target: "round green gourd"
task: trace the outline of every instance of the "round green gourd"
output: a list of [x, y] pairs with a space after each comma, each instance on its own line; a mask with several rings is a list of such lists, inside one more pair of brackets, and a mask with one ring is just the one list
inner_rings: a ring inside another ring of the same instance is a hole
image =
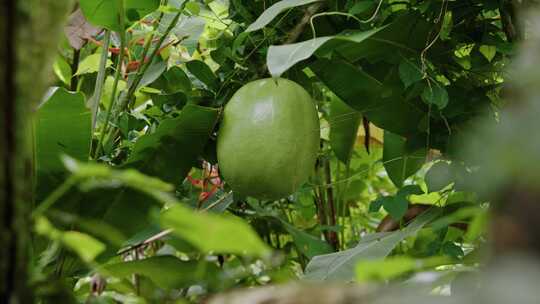
[[309, 94], [299, 85], [292, 81], [280, 78], [276, 79], [269, 78], [250, 82], [236, 92], [225, 108], [217, 142], [217, 153], [220, 170], [225, 180], [234, 191], [242, 195], [269, 200], [282, 198], [293, 193], [306, 181], [313, 171], [319, 147], [319, 122], [316, 108]]

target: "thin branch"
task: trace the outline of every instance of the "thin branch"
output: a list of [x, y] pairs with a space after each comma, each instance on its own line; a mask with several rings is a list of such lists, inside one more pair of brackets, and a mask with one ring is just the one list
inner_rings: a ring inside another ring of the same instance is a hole
[[[329, 213], [329, 223], [332, 227], [336, 227], [336, 215], [334, 198], [333, 187], [331, 186], [326, 188], [327, 196], [327, 201]], [[339, 240], [336, 231], [329, 231], [329, 238], [330, 236], [329, 242], [336, 251], [339, 247]], [[332, 181], [330, 163], [330, 162], [327, 158], [324, 162], [326, 183], [331, 185]]]

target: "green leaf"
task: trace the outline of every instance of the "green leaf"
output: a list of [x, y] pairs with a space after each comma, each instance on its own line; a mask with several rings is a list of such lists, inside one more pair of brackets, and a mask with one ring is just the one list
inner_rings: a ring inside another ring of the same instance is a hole
[[62, 245], [76, 253], [82, 260], [88, 263], [94, 261], [97, 256], [103, 252], [106, 248], [104, 244], [89, 235], [76, 231], [61, 231], [56, 228], [44, 217], [37, 217], [35, 224], [35, 229], [36, 233], [45, 236], [51, 240], [61, 242]]
[[412, 271], [421, 271], [425, 269], [445, 265], [452, 264], [452, 262], [449, 258], [436, 256], [424, 259], [416, 259], [406, 256], [395, 256], [377, 260], [368, 260], [360, 261], [356, 266], [356, 278], [357, 282], [380, 281], [387, 281], [398, 277]]
[[422, 227], [430, 222], [438, 216], [441, 210], [438, 208], [433, 208], [417, 217], [410, 225], [399, 231], [383, 233], [376, 233], [363, 236], [361, 240], [356, 247], [340, 252], [324, 255], [314, 257], [308, 264], [305, 271], [304, 279], [311, 281], [325, 281], [329, 280], [352, 281], [355, 277], [355, 267], [358, 262], [366, 260], [370, 260], [381, 259], [385, 257], [402, 241], [407, 237], [415, 235]]
[[310, 259], [315, 256], [328, 253], [333, 252], [332, 248], [328, 243], [323, 240], [303, 231], [298, 229], [292, 225], [278, 218], [278, 219], [282, 224], [287, 231], [293, 238], [295, 244], [299, 251], [303, 254]]
[[415, 83], [423, 79], [424, 76], [422, 72], [420, 67], [413, 62], [409, 60], [405, 59], [403, 59], [400, 64], [399, 67], [399, 72], [400, 78], [404, 84], [406, 88]]
[[383, 158], [383, 164], [391, 180], [397, 187], [401, 187], [404, 180], [418, 171], [424, 163], [426, 154], [425, 148], [420, 148], [410, 152], [407, 146], [407, 140], [401, 136], [385, 131], [384, 135]]
[[417, 195], [424, 194], [424, 192], [419, 185], [408, 185], [406, 186], [405, 186], [400, 189], [399, 190], [397, 195], [407, 198], [411, 195]]
[[217, 77], [207, 64], [202, 61], [196, 60], [186, 62], [186, 66], [189, 72], [192, 74], [203, 83], [211, 90], [217, 91], [219, 84]]
[[166, 85], [164, 91], [169, 94], [180, 92], [188, 93], [192, 90], [191, 82], [186, 74], [181, 68], [177, 66], [173, 66], [162, 75], [166, 81]]
[[328, 88], [350, 106], [360, 112], [365, 116], [374, 124], [380, 128], [402, 135], [407, 135], [416, 133], [418, 129], [418, 124], [421, 119], [425, 115], [413, 101], [405, 101], [403, 94], [403, 87], [399, 78], [397, 71], [391, 71], [383, 84], [363, 71], [351, 64], [341, 60], [336, 60], [320, 59], [309, 66], [317, 76]]
[[372, 202], [371, 203], [369, 207], [369, 212], [379, 212], [380, 208], [383, 206], [385, 199], [388, 199], [385, 197], [379, 197], [379, 198], [375, 200]]
[[[105, 80], [103, 87], [103, 92], [101, 98], [101, 104], [107, 109], [109, 108], [113, 92], [114, 78], [113, 76], [108, 76]], [[117, 92], [121, 91], [125, 89], [127, 85], [125, 81], [121, 80], [119, 80], [117, 90]]]
[[161, 288], [166, 289], [177, 289], [184, 288], [196, 283], [203, 278], [202, 274], [199, 270], [203, 266], [207, 274], [215, 274], [218, 268], [210, 264], [202, 265], [193, 260], [187, 261], [183, 261], [174, 256], [168, 255], [150, 257], [140, 260], [115, 263], [106, 265], [97, 271], [119, 278], [125, 278], [130, 279], [132, 275], [137, 274], [147, 277]]
[[197, 16], [182, 16], [178, 23], [172, 31], [178, 38], [182, 40], [181, 45], [185, 46], [191, 55], [195, 51], [200, 38], [204, 31], [207, 22], [205, 18]]
[[442, 246], [441, 250], [444, 254], [456, 259], [458, 259], [463, 258], [465, 254], [464, 253], [463, 249], [459, 246], [452, 242], [445, 242]]
[[408, 202], [405, 196], [399, 195], [395, 195], [397, 196], [389, 197], [383, 200], [383, 206], [386, 211], [390, 214], [393, 219], [399, 221], [404, 216], [408, 209]]
[[191, 104], [187, 104], [182, 110], [179, 116], [175, 118], [163, 120], [154, 133], [142, 136], [136, 143], [125, 167], [136, 168], [146, 174], [158, 177], [170, 183], [177, 184], [183, 180], [199, 156], [202, 152], [217, 121], [218, 113], [217, 109], [209, 108]]
[[479, 48], [479, 52], [490, 62], [492, 61], [495, 56], [497, 51], [497, 47], [496, 46], [486, 45], [481, 45]]
[[172, 228], [174, 234], [184, 239], [203, 252], [227, 253], [243, 255], [264, 256], [269, 253], [269, 249], [265, 244], [246, 222], [239, 218], [234, 216], [209, 213], [198, 213], [180, 205], [176, 205], [163, 213], [161, 217], [161, 222], [164, 227]]
[[321, 0], [283, 0], [274, 4], [264, 11], [257, 19], [254, 23], [250, 24], [246, 31], [247, 32], [255, 31], [260, 29], [264, 27], [274, 19], [278, 15], [283, 11], [287, 9], [319, 1]]
[[375, 5], [373, 1], [363, 0], [365, 1], [360, 1], [356, 3], [349, 9], [349, 13], [355, 15], [360, 14], [366, 11]]
[[441, 190], [453, 182], [454, 182], [453, 178], [453, 174], [450, 166], [451, 165], [444, 161], [441, 161], [434, 164], [429, 170], [426, 174], [425, 179], [426, 184], [429, 192], [435, 192]]
[[345, 41], [359, 43], [367, 39], [385, 27], [382, 27], [371, 30], [362, 32], [360, 31], [348, 32], [334, 36], [321, 37], [293, 44], [277, 46], [270, 46], [267, 55], [267, 65], [270, 72], [273, 77], [278, 77], [294, 65], [299, 62], [310, 57], [322, 46], [328, 41], [335, 40], [332, 44], [332, 48], [337, 47], [340, 43], [340, 41]]
[[64, 84], [69, 85], [71, 80], [72, 74], [71, 68], [69, 64], [66, 62], [62, 56], [57, 56], [57, 57], [53, 65], [53, 70], [58, 79], [64, 83]]
[[85, 99], [83, 93], [71, 93], [62, 88], [57, 88], [54, 92], [38, 109], [37, 116], [35, 123], [36, 145], [35, 149], [36, 153], [37, 193], [37, 201], [43, 199], [45, 195], [51, 191], [63, 181], [65, 169], [61, 159], [61, 155], [66, 154], [83, 161], [87, 161], [90, 148], [91, 132], [91, 111], [85, 107]]
[[114, 31], [122, 31], [119, 20], [119, 15], [120, 9], [118, 1], [112, 0], [80, 0], [79, 4], [84, 15], [88, 21], [92, 24], [96, 26], [101, 26]]
[[[97, 73], [99, 70], [100, 63], [101, 57], [101, 53], [96, 53], [86, 57], [80, 62], [79, 66], [75, 75], [81, 75], [91, 73]], [[112, 66], [112, 62], [109, 58], [106, 63], [106, 68]]]
[[451, 36], [451, 34], [453, 27], [453, 15], [452, 11], [447, 11], [445, 14], [440, 32], [441, 41], [442, 40], [449, 40]]
[[365, 282], [375, 280], [382, 281], [391, 279], [415, 269], [417, 264], [417, 261], [410, 257], [402, 256], [397, 257], [391, 257], [379, 260], [368, 260], [359, 262], [356, 266], [356, 280], [359, 282]]
[[[151, 65], [149, 67], [145, 72], [140, 82], [137, 87], [137, 89], [147, 86], [151, 84], [155, 81], [166, 71], [167, 67], [167, 62], [163, 61], [159, 61], [159, 62], [154, 63]], [[135, 77], [135, 75], [133, 75], [133, 77], [129, 79], [130, 84], [132, 82]]]
[[398, 221], [401, 220], [406, 213], [408, 209], [409, 201], [408, 197], [411, 195], [418, 195], [424, 193], [418, 185], [408, 185], [401, 188], [395, 196], [388, 196], [381, 199], [384, 209], [390, 214], [393, 219]]
[[198, 15], [200, 12], [200, 7], [198, 3], [194, 1], [190, 1], [185, 4], [185, 8], [193, 15]]
[[436, 105], [439, 109], [443, 109], [447, 106], [449, 99], [448, 93], [446, 89], [440, 84], [436, 83], [435, 85], [427, 86], [425, 87], [423, 92], [421, 96], [425, 103]]
[[330, 125], [330, 144], [338, 159], [344, 163], [348, 163], [351, 157], [356, 139], [358, 129], [362, 119], [361, 113], [353, 109], [338, 98], [334, 96], [330, 103], [330, 111], [329, 115]]
[[[104, 27], [110, 30], [116, 31], [118, 32], [122, 30], [119, 18], [120, 14], [120, 3], [116, 0], [80, 0], [79, 4], [84, 15], [91, 24]], [[160, 0], [124, 0], [124, 4], [125, 14], [127, 21], [132, 22], [138, 21], [158, 8], [160, 4]]]
[[335, 94], [351, 107], [356, 110], [362, 112], [374, 106], [377, 102], [376, 98], [379, 97], [381, 90], [381, 83], [377, 80], [358, 68], [347, 62], [338, 60], [321, 59], [309, 66], [314, 72], [329, 88]]

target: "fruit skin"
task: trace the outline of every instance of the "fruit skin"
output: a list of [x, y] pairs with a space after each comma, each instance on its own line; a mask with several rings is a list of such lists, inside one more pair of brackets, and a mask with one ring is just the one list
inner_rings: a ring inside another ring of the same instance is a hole
[[217, 142], [217, 153], [220, 170], [225, 180], [236, 193], [260, 199], [272, 200], [282, 198], [293, 193], [306, 181], [313, 171], [319, 147], [320, 133], [318, 114], [312, 98], [301, 86], [290, 80], [279, 78], [269, 78], [251, 82], [245, 85], [235, 93], [225, 108]]

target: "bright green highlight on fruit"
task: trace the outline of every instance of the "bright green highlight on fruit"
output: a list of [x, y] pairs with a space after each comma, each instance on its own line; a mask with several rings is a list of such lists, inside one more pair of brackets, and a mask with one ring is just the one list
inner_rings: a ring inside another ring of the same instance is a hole
[[236, 92], [225, 108], [217, 144], [218, 161], [223, 177], [233, 190], [239, 194], [261, 199], [279, 199], [293, 193], [306, 181], [313, 171], [319, 146], [319, 122], [316, 108], [309, 94], [299, 85], [292, 81], [280, 78], [269, 78], [248, 83]]

